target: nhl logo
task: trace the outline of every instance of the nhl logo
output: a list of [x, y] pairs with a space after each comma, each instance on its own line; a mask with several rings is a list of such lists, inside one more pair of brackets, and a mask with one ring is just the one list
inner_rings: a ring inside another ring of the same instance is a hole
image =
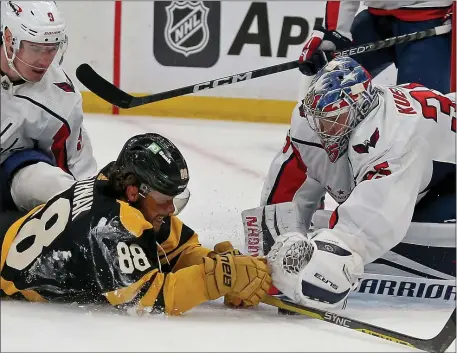
[[174, 51], [182, 54], [187, 57], [193, 54], [201, 52], [205, 48], [208, 43], [210, 35], [207, 21], [209, 10], [202, 2], [194, 1], [192, 2], [182, 1], [174, 2], [165, 7], [167, 18], [165, 29], [165, 40], [168, 46]]

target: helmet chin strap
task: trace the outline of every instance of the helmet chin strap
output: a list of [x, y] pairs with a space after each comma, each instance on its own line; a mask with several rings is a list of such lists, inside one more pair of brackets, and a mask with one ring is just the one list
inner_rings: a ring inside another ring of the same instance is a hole
[[[27, 82], [34, 82], [27, 79], [18, 71], [14, 64], [14, 59], [16, 58], [22, 63], [34, 69], [46, 71], [49, 68], [44, 68], [31, 65], [27, 63], [17, 56], [16, 55], [17, 51], [13, 46], [13, 54], [11, 58], [9, 58], [6, 47], [6, 45], [4, 44], [3, 47], [5, 55], [9, 68], [13, 70], [21, 79]], [[66, 51], [66, 47], [62, 49], [62, 53], [61, 58], [59, 61], [59, 66], [63, 62], [63, 58]], [[3, 44], [6, 43], [5, 38], [3, 35]]]
[[39, 67], [31, 65], [24, 61], [18, 56], [16, 56], [16, 59], [23, 63], [24, 64], [34, 69], [45, 71], [49, 68], [47, 68]]
[[[5, 45], [4, 43], [3, 47], [5, 55], [9, 68], [13, 70], [21, 79], [27, 82], [32, 82], [24, 77], [19, 72], [16, 68], [13, 62], [16, 57], [16, 49], [13, 48], [13, 54], [11, 58], [8, 57], [7, 49], [6, 48], [6, 43]], [[5, 39], [3, 37], [3, 39], [5, 44]], [[18, 58], [22, 63], [23, 61]]]

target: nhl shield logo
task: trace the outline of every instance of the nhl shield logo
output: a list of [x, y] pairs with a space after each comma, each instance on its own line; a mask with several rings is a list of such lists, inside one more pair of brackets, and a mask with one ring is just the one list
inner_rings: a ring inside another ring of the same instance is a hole
[[194, 1], [180, 1], [174, 2], [165, 7], [167, 18], [165, 29], [165, 40], [168, 46], [174, 51], [182, 54], [187, 57], [193, 54], [201, 52], [205, 48], [208, 43], [210, 35], [207, 21], [209, 10], [202, 2]]

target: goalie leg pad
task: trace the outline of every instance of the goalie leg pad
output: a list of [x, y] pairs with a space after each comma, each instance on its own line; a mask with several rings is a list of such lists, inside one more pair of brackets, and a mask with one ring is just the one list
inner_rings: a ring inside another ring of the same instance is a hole
[[306, 228], [304, 223], [299, 214], [297, 205], [293, 202], [286, 202], [249, 209], [242, 211], [242, 219], [245, 237], [246, 252], [253, 256], [265, 256], [270, 250], [279, 235], [291, 232], [298, 232], [306, 234]]

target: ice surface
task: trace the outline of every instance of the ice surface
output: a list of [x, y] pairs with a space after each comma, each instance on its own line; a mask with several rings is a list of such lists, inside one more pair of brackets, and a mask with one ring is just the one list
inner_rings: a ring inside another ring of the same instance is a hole
[[[317, 320], [299, 316], [282, 316], [277, 314], [277, 309], [264, 305], [248, 310], [229, 310], [220, 300], [205, 304], [179, 317], [167, 317], [163, 315], [127, 316], [107, 306], [87, 306], [1, 301], [1, 351], [199, 351], [244, 351], [271, 352], [276, 351], [395, 352], [415, 350]], [[136, 133], [157, 132], [171, 139], [183, 152], [189, 164], [191, 200], [181, 215], [182, 220], [197, 232], [203, 245], [210, 247], [222, 240], [229, 240], [240, 249], [244, 249], [240, 211], [258, 204], [263, 179], [273, 156], [281, 147], [288, 129], [288, 125], [261, 124], [182, 119], [88, 115], [85, 123], [91, 137], [96, 157], [101, 167], [115, 158], [125, 141]], [[441, 329], [452, 311], [453, 303], [428, 305], [420, 303], [408, 303], [403, 297], [384, 301], [353, 299], [343, 315], [424, 338], [432, 337]], [[327, 208], [333, 208], [335, 203], [327, 202]], [[454, 343], [447, 351], [456, 351]]]

